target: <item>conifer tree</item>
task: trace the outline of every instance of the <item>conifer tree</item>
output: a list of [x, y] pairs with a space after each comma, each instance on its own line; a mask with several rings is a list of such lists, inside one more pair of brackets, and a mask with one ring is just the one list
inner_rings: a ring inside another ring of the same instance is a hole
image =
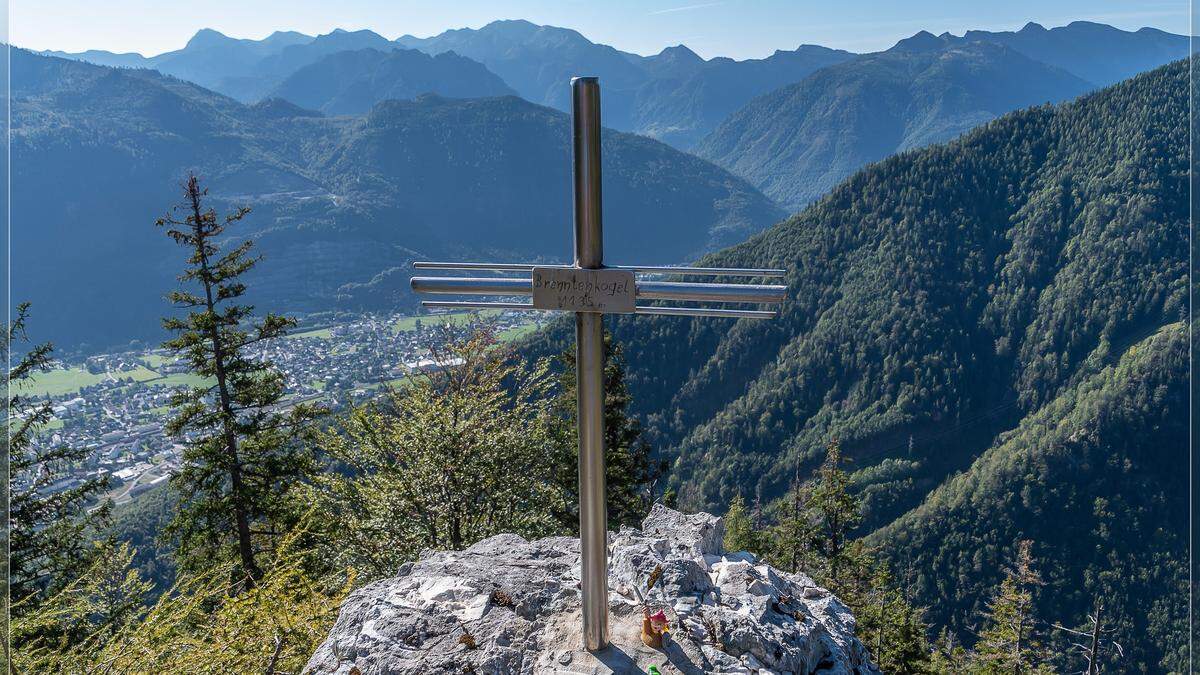
[[1015, 566], [1009, 569], [994, 597], [989, 603], [984, 629], [980, 632], [969, 671], [982, 675], [1047, 675], [1055, 671], [1047, 664], [1048, 656], [1041, 642], [1033, 610], [1034, 594], [1043, 583], [1039, 573], [1033, 568], [1032, 542], [1028, 540], [1019, 541]]
[[204, 205], [208, 193], [193, 174], [184, 183], [184, 201], [156, 223], [188, 254], [186, 269], [178, 278], [191, 289], [171, 291], [167, 299], [187, 315], [163, 319], [164, 327], [177, 335], [163, 345], [188, 363], [190, 370], [210, 383], [180, 391], [170, 401], [176, 412], [166, 431], [187, 441], [181, 469], [170, 481], [180, 495], [180, 511], [167, 529], [179, 542], [177, 553], [184, 567], [201, 568], [211, 565], [215, 556], [234, 556], [244, 585], [249, 588], [262, 573], [257, 553], [276, 536], [288, 513], [286, 492], [317, 469], [311, 452], [294, 442], [298, 431], [321, 411], [312, 405], [296, 405], [286, 412], [277, 411], [284, 397], [284, 378], [272, 363], [254, 352], [264, 341], [281, 338], [296, 321], [267, 312], [258, 323], [252, 321], [253, 306], [238, 303], [247, 291], [243, 278], [260, 260], [251, 254], [253, 243], [247, 240], [222, 253], [221, 236], [250, 212], [243, 207], [223, 217]]
[[[771, 539], [761, 547], [768, 549], [775, 564], [808, 573], [820, 584], [829, 588], [851, 608], [858, 622], [857, 633], [884, 671], [891, 673], [927, 673], [930, 668], [930, 650], [923, 610], [908, 599], [888, 568], [864, 542], [852, 536], [853, 528], [861, 521], [861, 503], [851, 491], [849, 475], [841, 469], [842, 460], [838, 443], [834, 440], [827, 448], [826, 456], [808, 483], [801, 483], [798, 467], [789, 492], [771, 508], [776, 525], [770, 529]], [[736, 501], [730, 511], [746, 524], [734, 527], [754, 532], [743, 504]]]
[[773, 557], [777, 565], [784, 567], [794, 574], [806, 567], [812, 570], [814, 547], [817, 535], [817, 530], [809, 511], [810, 490], [800, 479], [798, 463], [789, 491], [778, 505], [778, 524], [774, 529], [774, 535], [772, 539]]
[[745, 551], [757, 554], [760, 548], [760, 541], [758, 535], [754, 528], [743, 497], [739, 494], [731, 501], [723, 520], [725, 529], [723, 542], [724, 550], [732, 552]]
[[[610, 527], [615, 529], [623, 525], [637, 526], [650, 510], [656, 485], [666, 471], [666, 461], [654, 459], [652, 448], [643, 437], [640, 423], [628, 413], [631, 397], [625, 379], [625, 367], [621, 346], [614, 342], [610, 333], [604, 332], [605, 363], [604, 376], [604, 426], [607, 515]], [[578, 465], [576, 418], [577, 413], [576, 390], [575, 353], [573, 347], [559, 356], [562, 372], [556, 406], [563, 421], [559, 429], [563, 449], [557, 481], [568, 496], [577, 495]], [[573, 527], [578, 525], [577, 499], [569, 499], [560, 517], [565, 525]]]
[[52, 364], [53, 347], [49, 342], [32, 345], [23, 353], [13, 353], [15, 346], [29, 343], [26, 331], [30, 304], [24, 303], [16, 307], [16, 315], [5, 329], [3, 346], [5, 361], [16, 363], [5, 373], [9, 426], [5, 439], [9, 468], [8, 513], [8, 596], [14, 616], [30, 611], [41, 599], [80, 575], [92, 563], [93, 553], [87, 532], [103, 529], [111, 506], [108, 502], [89, 512], [88, 507], [107, 486], [106, 478], [91, 478], [73, 487], [51, 493], [46, 488], [66, 477], [65, 470], [71, 465], [84, 461], [89, 453], [86, 449], [63, 446], [35, 449], [35, 440], [52, 418], [52, 404], [50, 400], [35, 401], [23, 392], [35, 373], [47, 370]]
[[930, 665], [930, 649], [922, 610], [908, 601], [885, 564], [865, 555], [862, 558], [870, 568], [866, 584], [856, 589], [855, 615], [858, 622], [857, 633], [868, 647], [883, 672], [911, 675], [928, 672]]
[[829, 577], [837, 581], [848, 562], [847, 548], [852, 530], [860, 523], [862, 518], [859, 499], [849, 491], [850, 482], [849, 475], [841, 468], [842, 460], [839, 441], [835, 440], [828, 445], [825, 459], [815, 474], [809, 500], [809, 508], [815, 512], [815, 521], [819, 530], [818, 545], [827, 564]]
[[933, 646], [930, 661], [930, 671], [936, 675], [959, 675], [968, 671], [968, 654], [965, 648], [955, 640], [953, 632], [947, 627], [943, 627]]

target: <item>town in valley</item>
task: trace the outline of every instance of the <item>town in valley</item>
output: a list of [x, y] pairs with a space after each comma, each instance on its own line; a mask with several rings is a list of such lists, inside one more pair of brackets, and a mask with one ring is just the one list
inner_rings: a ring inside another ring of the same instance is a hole
[[[68, 490], [92, 478], [108, 478], [107, 498], [122, 504], [167, 481], [180, 464], [187, 437], [171, 438], [163, 430], [171, 415], [170, 396], [182, 387], [205, 385], [205, 380], [189, 372], [188, 364], [161, 348], [106, 353], [59, 361], [54, 369], [37, 375], [18, 393], [35, 402], [50, 400], [54, 417], [34, 442], [44, 448], [63, 446], [88, 448], [86, 460], [64, 472], [63, 477], [43, 489], [50, 493]], [[456, 331], [467, 331], [484, 321], [492, 324], [500, 341], [512, 341], [536, 329], [543, 318], [540, 313], [506, 312], [433, 314], [420, 316], [375, 313], [322, 325], [306, 322], [286, 337], [265, 343], [259, 356], [274, 363], [286, 379], [285, 406], [314, 401], [334, 411], [378, 395], [385, 387], [398, 386], [407, 378], [443, 366], [431, 357], [430, 346], [445, 325]]]

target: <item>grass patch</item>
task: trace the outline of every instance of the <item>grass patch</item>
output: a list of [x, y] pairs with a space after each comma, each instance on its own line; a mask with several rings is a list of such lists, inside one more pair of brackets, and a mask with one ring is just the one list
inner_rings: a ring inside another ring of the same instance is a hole
[[450, 312], [417, 316], [401, 317], [392, 324], [393, 333], [414, 331], [419, 320], [423, 326], [436, 326], [448, 321], [455, 323], [471, 319], [474, 315], [478, 315], [484, 318], [498, 316], [503, 311], [496, 309], [485, 309], [487, 310]]
[[299, 333], [291, 334], [284, 336], [288, 339], [302, 339], [309, 338], [328, 339], [332, 337], [332, 328], [321, 328]]
[[149, 354], [142, 357], [141, 360], [148, 368], [156, 370], [164, 364], [173, 362], [176, 358], [158, 354]]
[[540, 326], [536, 323], [528, 323], [503, 330], [498, 334], [497, 339], [501, 342], [511, 342], [519, 340], [537, 331]]
[[134, 369], [127, 371], [121, 371], [114, 374], [115, 378], [122, 379], [130, 377], [136, 382], [144, 382], [155, 379], [160, 377], [159, 373], [144, 366], [139, 366]]
[[96, 374], [91, 373], [82, 367], [60, 368], [34, 374], [28, 381], [13, 384], [19, 393], [28, 396], [39, 396], [60, 397], [78, 392], [82, 389], [99, 383], [129, 377], [140, 383], [160, 377], [158, 373], [143, 366], [139, 366], [130, 370]]

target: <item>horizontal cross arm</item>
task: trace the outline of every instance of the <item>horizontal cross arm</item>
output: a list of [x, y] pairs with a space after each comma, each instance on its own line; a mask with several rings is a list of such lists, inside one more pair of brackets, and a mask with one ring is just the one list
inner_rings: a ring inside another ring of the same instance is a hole
[[[635, 308], [634, 314], [645, 315], [732, 318], [772, 319], [778, 316], [776, 311], [708, 308], [639, 306]], [[537, 308], [528, 303], [506, 302], [462, 301], [422, 301], [422, 307], [430, 309], [484, 309], [538, 311], [556, 311]]]
[[[637, 281], [636, 286], [636, 298], [640, 300], [660, 300], [745, 303], [777, 303], [783, 301], [786, 289], [784, 285], [732, 284], [644, 281]], [[480, 295], [533, 295], [532, 279], [521, 278], [414, 277], [411, 281], [412, 291], [421, 294]]]
[[[786, 275], [786, 270], [775, 268], [730, 268], [671, 266], [635, 266], [613, 265], [604, 268], [631, 271], [641, 274], [661, 274], [715, 276], [747, 276], [782, 277]], [[497, 271], [530, 272], [536, 267], [554, 267], [566, 269], [573, 269], [571, 265], [540, 265], [521, 263], [436, 262], [426, 261], [413, 262], [414, 269], [432, 269], [473, 271]]]

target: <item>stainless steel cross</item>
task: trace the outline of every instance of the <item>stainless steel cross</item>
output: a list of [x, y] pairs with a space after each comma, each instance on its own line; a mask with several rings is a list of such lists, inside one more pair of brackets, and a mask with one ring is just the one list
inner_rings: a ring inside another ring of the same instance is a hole
[[602, 249], [600, 88], [596, 77], [576, 77], [571, 80], [573, 109], [574, 230], [575, 265], [551, 265], [436, 262], [415, 262], [416, 269], [466, 270], [530, 273], [528, 278], [412, 277], [410, 286], [417, 294], [532, 296], [532, 302], [422, 301], [423, 307], [438, 308], [568, 311], [575, 312], [578, 431], [582, 612], [584, 647], [592, 652], [608, 646], [607, 529], [603, 411], [603, 314], [621, 314], [719, 317], [763, 319], [776, 317], [776, 311], [710, 307], [638, 305], [638, 301], [677, 301], [762, 304], [782, 302], [786, 286], [778, 285], [679, 282], [644, 279], [644, 275], [782, 277], [785, 270], [774, 269], [620, 266], [604, 266]]

